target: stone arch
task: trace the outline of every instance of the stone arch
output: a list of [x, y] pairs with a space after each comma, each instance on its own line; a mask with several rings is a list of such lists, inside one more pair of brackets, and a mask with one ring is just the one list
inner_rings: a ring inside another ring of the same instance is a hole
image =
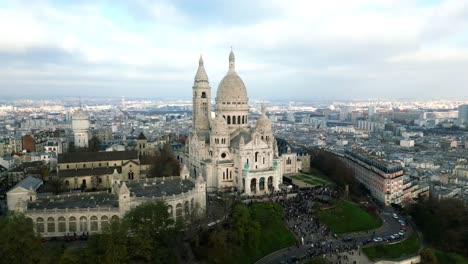
[[108, 216], [105, 216], [105, 215], [101, 217], [101, 230], [104, 230], [108, 225], [109, 221]]
[[176, 219], [180, 219], [178, 218], [182, 217], [183, 210], [182, 209], [182, 204], [180, 203], [179, 202], [176, 206]]
[[201, 97], [202, 98], [206, 98], [207, 97], [206, 92], [202, 92]]
[[273, 178], [271, 175], [269, 178], [268, 176], [267, 183], [268, 189], [271, 190], [273, 189]]
[[66, 221], [65, 217], [59, 217], [58, 220], [58, 232], [64, 233], [65, 231], [66, 233]]
[[251, 180], [250, 185], [251, 191], [252, 193], [256, 193], [257, 180], [255, 178]]
[[190, 213], [190, 207], [189, 202], [188, 200], [184, 202], [184, 213], [187, 217]]
[[76, 232], [77, 230], [77, 219], [73, 216], [72, 215], [69, 219], [69, 232]]
[[171, 218], [172, 216], [173, 218], [173, 207], [170, 205], [168, 205], [168, 212]]
[[88, 226], [87, 226], [88, 224], [87, 217], [83, 216], [81, 216], [79, 220], [80, 228], [80, 232], [87, 232], [88, 230]]
[[236, 123], [241, 124], [241, 116], [239, 116], [237, 117], [238, 121], [238, 122]]
[[232, 117], [232, 124], [236, 124], [236, 117], [234, 114]]
[[243, 114], [242, 119], [242, 124], [245, 124], [245, 116]]
[[228, 114], [227, 119], [227, 124], [229, 125], [231, 121], [231, 118]]
[[117, 215], [113, 215], [111, 218], [111, 221], [115, 221], [120, 219], [119, 218]]
[[38, 233], [44, 233], [44, 219], [40, 217], [39, 216], [36, 220], [36, 229]]
[[259, 189], [260, 191], [264, 191], [265, 189], [265, 178], [263, 177], [261, 177], [259, 181]]
[[47, 231], [48, 233], [52, 233], [56, 232], [55, 225], [55, 219], [53, 217], [49, 217], [47, 220]]
[[90, 231], [93, 232], [97, 232], [98, 230], [98, 220], [97, 216], [91, 216], [90, 221]]

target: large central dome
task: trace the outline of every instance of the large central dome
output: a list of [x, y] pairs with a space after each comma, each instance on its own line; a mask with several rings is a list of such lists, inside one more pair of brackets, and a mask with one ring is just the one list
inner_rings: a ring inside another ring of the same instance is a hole
[[247, 101], [248, 99], [247, 95], [247, 91], [243, 81], [237, 74], [235, 71], [235, 59], [234, 54], [231, 50], [229, 57], [229, 69], [226, 75], [221, 81], [218, 87], [216, 101]]

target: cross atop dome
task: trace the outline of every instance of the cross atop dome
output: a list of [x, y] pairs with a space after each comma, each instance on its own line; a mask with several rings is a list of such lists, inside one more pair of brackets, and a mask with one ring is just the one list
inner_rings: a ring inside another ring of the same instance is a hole
[[265, 102], [262, 102], [261, 107], [261, 113], [264, 114], [266, 113], [266, 107]]
[[203, 60], [202, 55], [200, 55], [199, 64], [199, 66], [203, 66], [204, 64]]
[[231, 51], [229, 55], [229, 69], [231, 70], [235, 70], [235, 57], [231, 46]]

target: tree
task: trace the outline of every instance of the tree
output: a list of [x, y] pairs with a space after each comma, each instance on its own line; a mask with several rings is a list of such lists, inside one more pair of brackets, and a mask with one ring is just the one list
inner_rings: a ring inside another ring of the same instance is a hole
[[426, 264], [439, 264], [439, 262], [436, 255], [435, 254], [434, 250], [433, 250], [429, 248], [424, 248], [426, 249], [422, 250], [420, 254], [421, 258], [421, 263]]
[[42, 245], [41, 240], [34, 230], [32, 220], [24, 216], [23, 214], [10, 212], [9, 214], [0, 218], [0, 259], [2, 263], [16, 263], [20, 264], [27, 263], [38, 263], [41, 257], [42, 251]]
[[161, 201], [151, 202], [142, 204], [128, 212], [124, 217], [124, 222], [128, 225], [129, 233], [133, 234], [129, 238], [129, 243], [132, 253], [136, 258], [141, 259], [147, 262], [156, 263], [172, 263], [176, 261], [173, 252], [173, 243], [180, 234], [180, 222], [175, 222], [168, 212], [168, 205]]
[[105, 246], [105, 250], [104, 263], [114, 264], [125, 263], [129, 263], [129, 254], [127, 249], [128, 241], [128, 233], [129, 231], [127, 223], [119, 220], [114, 220], [110, 222], [108, 228], [104, 232], [102, 241]]
[[93, 152], [98, 152], [100, 149], [101, 142], [100, 141], [96, 136], [93, 136], [88, 142], [88, 151]]
[[171, 145], [166, 143], [161, 150], [157, 152], [153, 160], [152, 165], [149, 172], [151, 178], [152, 177], [175, 176], [180, 176], [180, 166], [179, 162], [176, 158], [172, 150]]
[[63, 178], [57, 176], [55, 177], [51, 177], [49, 181], [49, 184], [54, 195], [58, 194], [62, 191], [64, 187], [64, 183]]
[[251, 219], [250, 213], [248, 209], [244, 204], [239, 203], [234, 206], [232, 213], [232, 217], [233, 221], [232, 222], [234, 234], [238, 244], [241, 246], [243, 246], [246, 239], [246, 235], [248, 226]]
[[438, 249], [449, 252], [455, 252], [468, 257], [468, 249], [466, 246], [468, 243], [468, 209], [461, 200], [453, 199], [430, 199], [426, 200], [421, 200], [417, 203], [411, 206], [408, 210], [414, 221], [423, 234], [425, 240]]

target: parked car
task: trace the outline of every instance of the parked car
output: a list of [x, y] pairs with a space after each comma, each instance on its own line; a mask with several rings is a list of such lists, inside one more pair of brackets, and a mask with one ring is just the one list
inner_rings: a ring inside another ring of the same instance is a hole
[[377, 237], [372, 240], [375, 242], [380, 242], [384, 240], [380, 237]]
[[406, 231], [407, 231], [407, 227], [406, 226], [402, 226], [401, 229], [401, 230]]
[[401, 237], [399, 236], [401, 235], [397, 234], [392, 235], [396, 238], [394, 239], [399, 239]]
[[404, 234], [406, 233], [402, 230], [400, 230], [399, 234], [402, 236], [406, 235]]

